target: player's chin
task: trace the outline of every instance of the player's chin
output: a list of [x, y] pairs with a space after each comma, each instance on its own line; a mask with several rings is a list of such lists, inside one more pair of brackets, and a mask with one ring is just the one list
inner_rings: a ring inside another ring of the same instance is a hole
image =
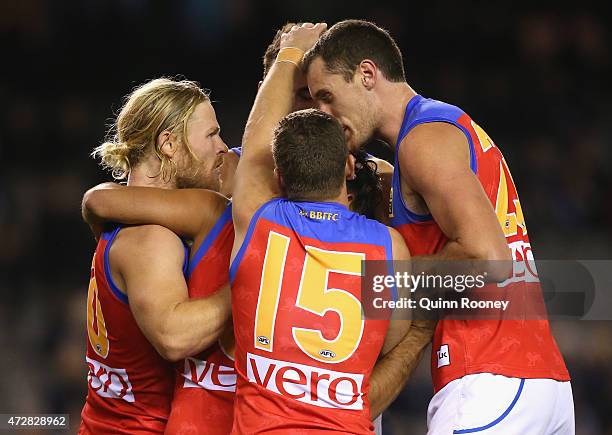
[[212, 171], [211, 181], [210, 184], [212, 185], [211, 190], [219, 191], [221, 187], [222, 183], [222, 173], [221, 166], [219, 166]]

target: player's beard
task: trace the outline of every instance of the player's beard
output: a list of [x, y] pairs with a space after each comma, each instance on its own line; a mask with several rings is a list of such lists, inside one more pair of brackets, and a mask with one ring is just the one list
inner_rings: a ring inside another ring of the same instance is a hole
[[208, 189], [216, 191], [220, 190], [220, 171], [214, 169], [218, 167], [218, 161], [215, 162], [211, 170], [206, 171], [203, 163], [197, 160], [192, 155], [188, 154], [184, 165], [180, 168], [178, 168], [176, 178], [176, 185], [178, 189], [189, 188], [199, 188]]

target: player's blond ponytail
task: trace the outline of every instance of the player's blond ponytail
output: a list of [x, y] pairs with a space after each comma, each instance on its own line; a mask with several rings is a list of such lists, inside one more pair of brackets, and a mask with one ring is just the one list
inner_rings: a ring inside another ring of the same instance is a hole
[[91, 156], [100, 157], [102, 166], [110, 170], [114, 179], [125, 179], [133, 167], [139, 164], [148, 153], [154, 152], [160, 162], [160, 170], [158, 174], [166, 181], [172, 177], [176, 168], [168, 158], [162, 154], [157, 139], [160, 133], [166, 130], [176, 134], [190, 150], [187, 141], [187, 122], [197, 105], [208, 100], [208, 93], [200, 88], [197, 83], [191, 81], [160, 78], [148, 82], [136, 88], [127, 98], [115, 122], [110, 130], [106, 141], [94, 149]]

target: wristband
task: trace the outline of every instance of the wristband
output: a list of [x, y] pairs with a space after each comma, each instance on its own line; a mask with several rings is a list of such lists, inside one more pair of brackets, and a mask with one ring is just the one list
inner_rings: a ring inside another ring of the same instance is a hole
[[294, 64], [295, 66], [300, 67], [304, 55], [304, 51], [298, 48], [294, 47], [285, 47], [280, 50], [276, 58], [276, 62], [286, 62]]

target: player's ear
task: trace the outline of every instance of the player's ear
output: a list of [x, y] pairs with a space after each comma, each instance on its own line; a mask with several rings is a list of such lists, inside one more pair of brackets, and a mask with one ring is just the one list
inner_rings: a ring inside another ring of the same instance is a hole
[[169, 158], [172, 158], [176, 152], [179, 144], [176, 135], [167, 130], [163, 130], [158, 136], [157, 141], [157, 147], [161, 153], [165, 155]]
[[357, 74], [359, 78], [360, 82], [367, 90], [371, 90], [374, 86], [378, 78], [378, 69], [375, 63], [369, 59], [365, 59], [360, 62], [357, 68]]
[[263, 82], [261, 79], [258, 83], [257, 89], [259, 90], [260, 88], [263, 83]]
[[353, 154], [349, 153], [346, 163], [345, 168], [345, 178], [348, 180], [353, 180], [356, 178], [355, 169], [355, 164], [356, 160]]

